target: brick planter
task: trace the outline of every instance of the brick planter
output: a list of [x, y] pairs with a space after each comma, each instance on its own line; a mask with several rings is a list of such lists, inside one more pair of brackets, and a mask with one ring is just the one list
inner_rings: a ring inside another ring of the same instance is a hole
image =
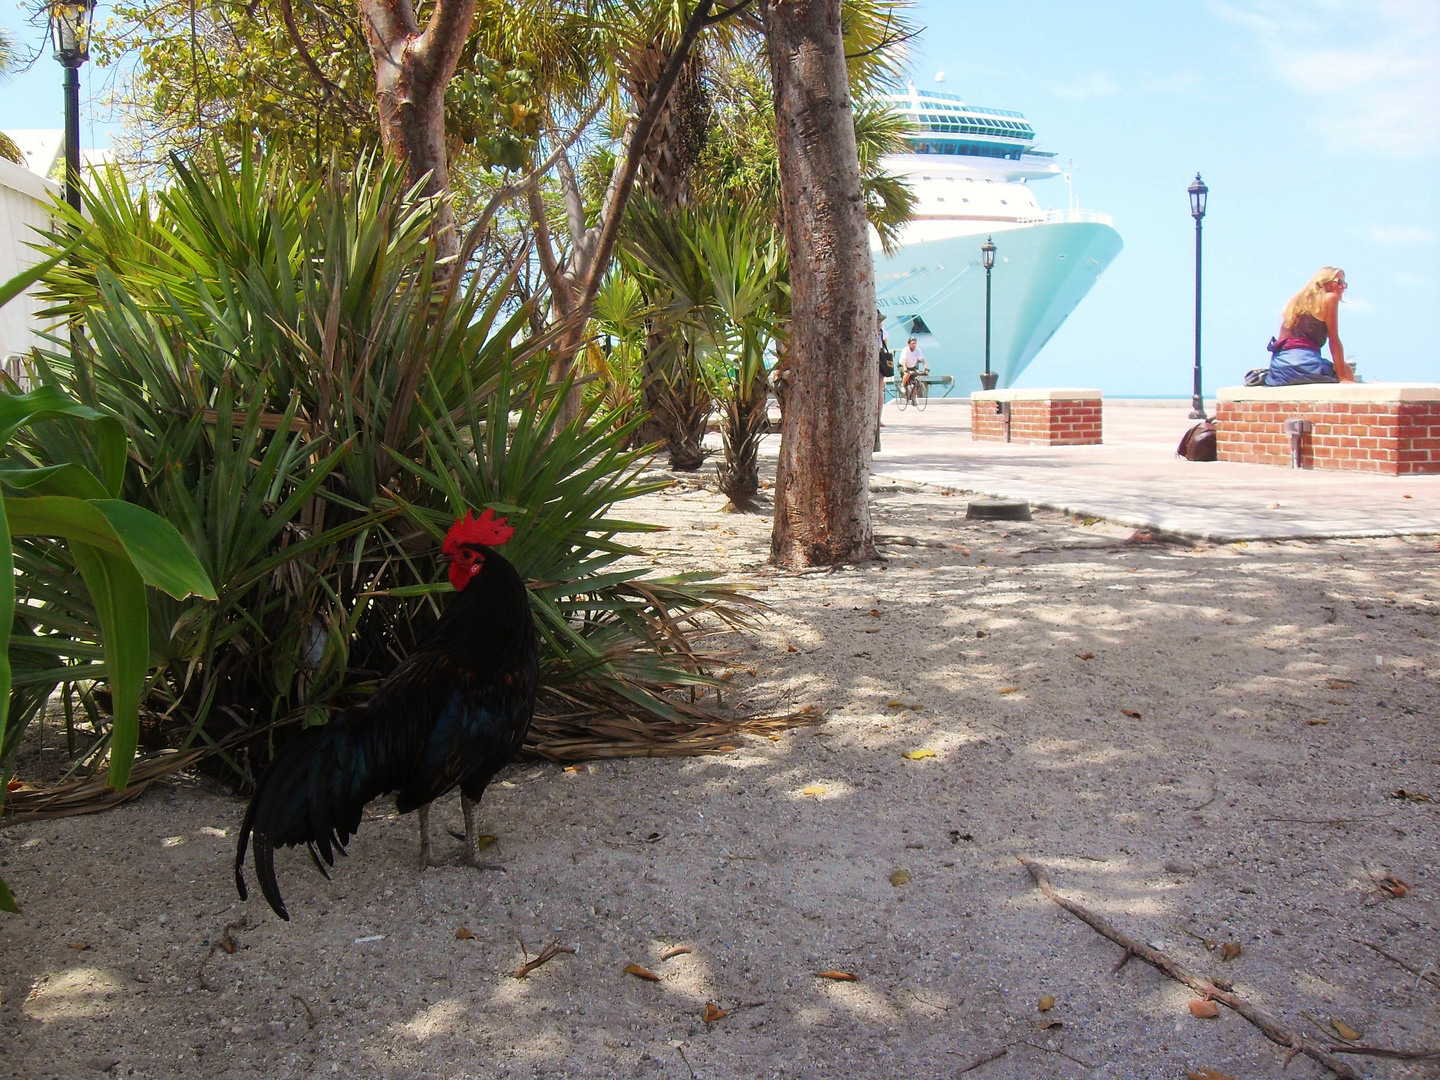
[[[972, 440], [1010, 442], [1034, 445], [1096, 445], [1102, 443], [1102, 392], [1097, 389], [1030, 389], [983, 391], [970, 395]], [[1006, 430], [1008, 408], [1009, 439]]]
[[1216, 414], [1218, 460], [1291, 467], [1291, 440], [1282, 428], [1287, 419], [1309, 420], [1314, 429], [1301, 438], [1302, 468], [1352, 470], [1394, 475], [1440, 473], [1440, 384], [1319, 384], [1307, 386], [1226, 388], [1218, 391]]

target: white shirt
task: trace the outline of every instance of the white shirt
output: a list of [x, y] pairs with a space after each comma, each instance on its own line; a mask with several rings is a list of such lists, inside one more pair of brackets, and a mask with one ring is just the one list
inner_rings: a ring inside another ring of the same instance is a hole
[[924, 354], [917, 345], [912, 346], [907, 344], [907, 346], [901, 353], [900, 358], [903, 365], [906, 370], [912, 370], [918, 367], [925, 359]]

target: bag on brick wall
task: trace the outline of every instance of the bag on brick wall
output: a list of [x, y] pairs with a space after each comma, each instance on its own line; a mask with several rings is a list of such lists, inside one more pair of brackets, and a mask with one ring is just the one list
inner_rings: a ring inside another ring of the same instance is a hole
[[1266, 384], [1269, 369], [1268, 365], [1252, 369], [1246, 373], [1243, 379], [1244, 385], [1248, 387], [1262, 386]]
[[1187, 460], [1212, 462], [1217, 460], [1217, 450], [1216, 429], [1210, 421], [1205, 420], [1193, 426], [1185, 433], [1180, 442], [1176, 453]]

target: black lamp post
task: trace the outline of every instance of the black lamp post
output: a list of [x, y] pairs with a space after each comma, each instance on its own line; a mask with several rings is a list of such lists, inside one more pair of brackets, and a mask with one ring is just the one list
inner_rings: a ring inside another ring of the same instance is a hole
[[981, 377], [982, 390], [994, 390], [999, 376], [991, 371], [991, 298], [992, 272], [995, 260], [996, 248], [991, 237], [987, 237], [986, 241], [981, 245], [982, 263], [986, 273], [985, 318], [984, 371]]
[[1192, 408], [1190, 419], [1206, 419], [1202, 394], [1201, 339], [1201, 260], [1202, 220], [1205, 215], [1208, 189], [1197, 172], [1194, 182], [1188, 188], [1191, 213], [1195, 223], [1195, 339]]
[[54, 56], [65, 68], [65, 98], [66, 202], [77, 211], [82, 208], [79, 186], [80, 170], [79, 78], [77, 69], [88, 60], [91, 29], [97, 0], [51, 0], [48, 6], [54, 41]]

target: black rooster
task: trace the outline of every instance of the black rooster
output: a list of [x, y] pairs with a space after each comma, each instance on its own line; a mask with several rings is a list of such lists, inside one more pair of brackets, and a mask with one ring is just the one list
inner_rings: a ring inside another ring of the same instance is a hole
[[515, 568], [492, 548], [508, 541], [514, 531], [488, 509], [476, 520], [469, 511], [448, 532], [441, 552], [450, 559], [449, 578], [457, 591], [430, 634], [363, 704], [347, 708], [326, 725], [309, 728], [285, 746], [258, 783], [240, 829], [235, 862], [235, 880], [241, 899], [248, 897], [242, 864], [253, 831], [255, 872], [265, 899], [282, 919], [290, 918], [275, 880], [274, 848], [304, 844], [322, 874], [357, 830], [367, 801], [393, 791], [400, 814], [419, 809], [422, 868], [429, 863], [428, 804], [460, 785], [465, 824], [467, 862], [480, 867], [474, 810], [489, 782], [520, 748], [532, 719], [538, 679], [538, 644], [526, 589]]

